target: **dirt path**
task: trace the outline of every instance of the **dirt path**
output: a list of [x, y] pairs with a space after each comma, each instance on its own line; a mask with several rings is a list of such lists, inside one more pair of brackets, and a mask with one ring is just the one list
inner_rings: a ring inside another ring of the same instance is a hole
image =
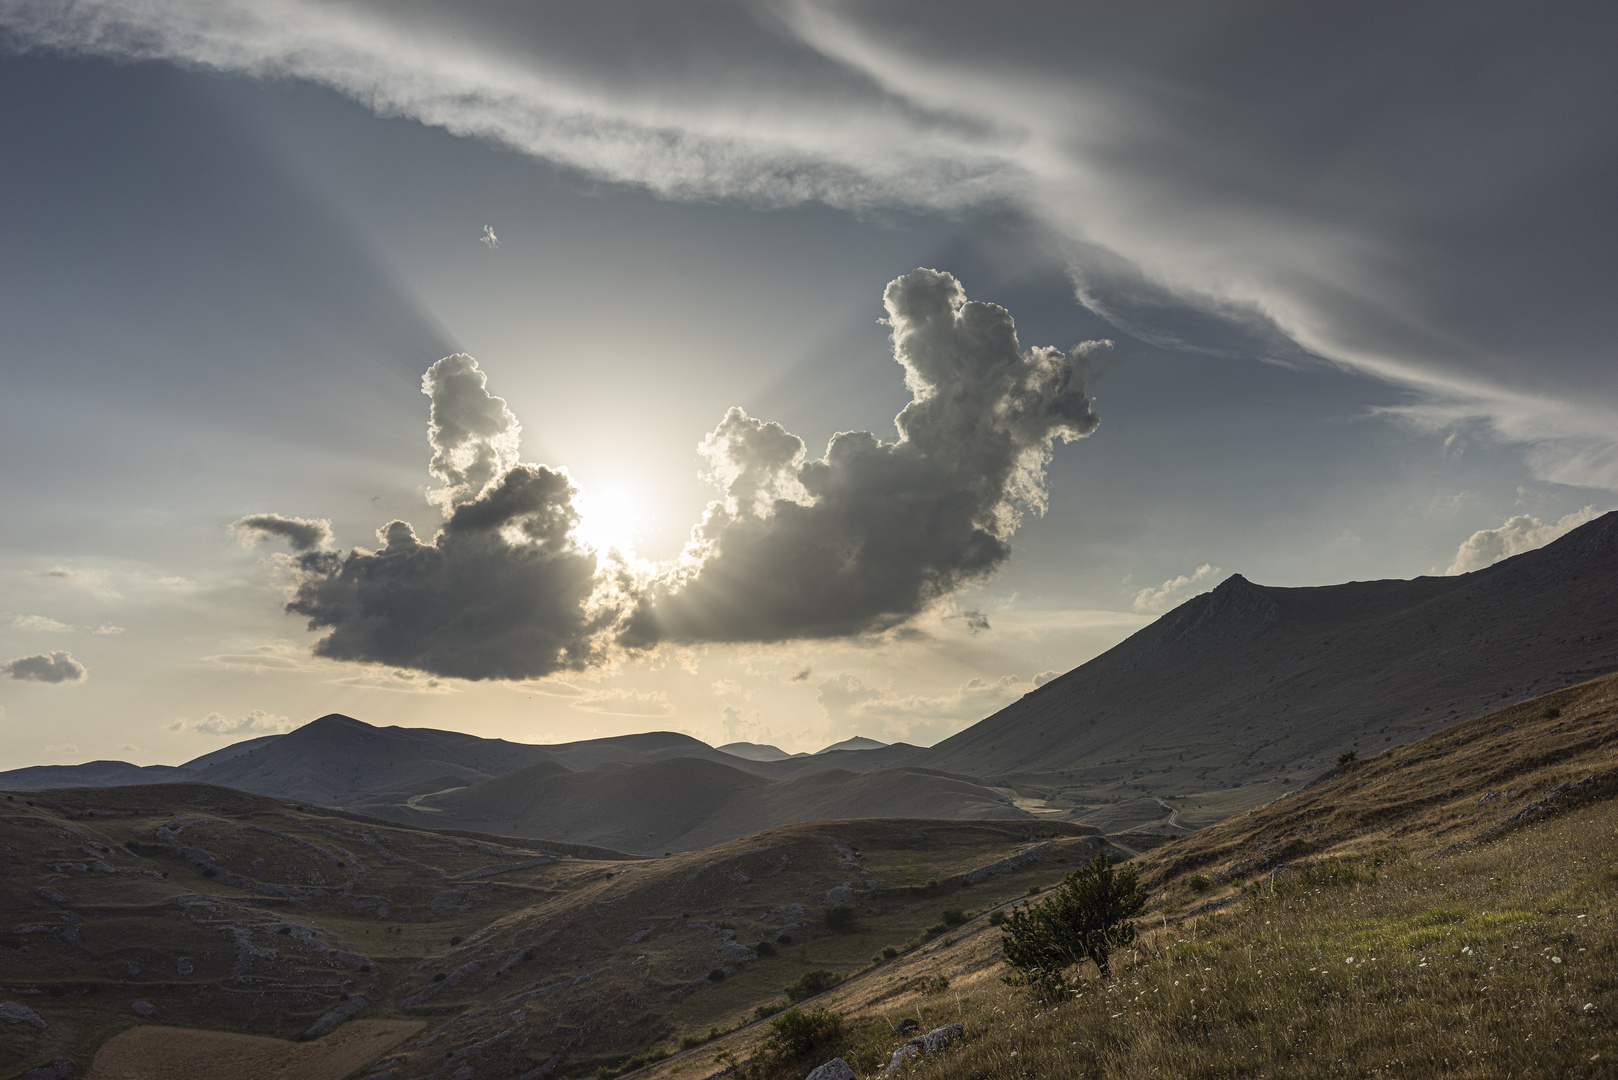
[[1180, 811], [1165, 801], [1161, 798], [1156, 798], [1156, 801], [1162, 806], [1170, 811], [1170, 815], [1166, 824], [1171, 827], [1177, 828], [1189, 832], [1193, 830], [1189, 827], [1178, 824], [1177, 819]]
[[462, 785], [414, 796], [408, 798], [405, 805], [412, 809], [425, 812], [439, 813], [443, 811], [439, 808], [420, 805], [421, 800], [443, 794], [464, 789], [468, 785]]
[[88, 1080], [242, 1080], [340, 1080], [379, 1059], [389, 1050], [425, 1026], [422, 1022], [403, 1020], [355, 1020], [317, 1041], [295, 1043], [280, 1039], [187, 1028], [147, 1026], [128, 1029], [105, 1043], [95, 1055]]

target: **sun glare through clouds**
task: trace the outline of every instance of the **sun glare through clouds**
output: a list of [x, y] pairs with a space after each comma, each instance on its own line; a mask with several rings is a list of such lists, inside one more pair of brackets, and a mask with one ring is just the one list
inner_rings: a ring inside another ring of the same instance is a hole
[[596, 487], [583, 488], [575, 499], [581, 519], [574, 531], [579, 540], [601, 551], [615, 549], [627, 555], [633, 554], [635, 542], [641, 537], [648, 525], [647, 500], [627, 484], [609, 483]]

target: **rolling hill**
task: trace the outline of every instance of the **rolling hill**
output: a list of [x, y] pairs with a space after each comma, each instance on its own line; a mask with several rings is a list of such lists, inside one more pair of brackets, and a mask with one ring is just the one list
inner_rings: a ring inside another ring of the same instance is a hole
[[695, 758], [677, 758], [636, 765], [602, 765], [585, 771], [570, 771], [553, 762], [543, 763], [487, 781], [422, 797], [409, 804], [369, 802], [355, 804], [354, 809], [399, 821], [525, 837], [545, 837], [646, 854], [691, 850], [719, 843], [769, 827], [803, 821], [909, 816], [964, 819], [1024, 819], [1029, 815], [1011, 805], [1003, 795], [963, 778], [902, 768], [858, 773], [833, 768], [786, 780], [772, 780], [716, 762]]

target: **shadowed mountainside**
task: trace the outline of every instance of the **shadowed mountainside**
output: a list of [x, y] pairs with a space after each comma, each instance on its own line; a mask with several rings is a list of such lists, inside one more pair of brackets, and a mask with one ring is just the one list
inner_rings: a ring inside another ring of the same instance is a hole
[[1290, 771], [1318, 772], [1351, 746], [1367, 752], [1618, 667], [1618, 511], [1585, 525], [1546, 547], [1458, 577], [1358, 582], [1310, 589], [1258, 586], [1237, 575], [1175, 609], [1107, 652], [910, 760], [909, 764], [1054, 788], [1128, 780], [1157, 796], [1258, 782], [1277, 783]]
[[413, 805], [375, 802], [356, 804], [354, 809], [395, 820], [518, 836], [542, 836], [648, 854], [701, 848], [770, 827], [803, 821], [906, 816], [963, 819], [1017, 819], [1029, 816], [1008, 803], [1005, 796], [963, 778], [901, 768], [862, 773], [833, 769], [787, 780], [770, 780], [718, 763], [691, 757], [627, 766], [605, 765], [577, 773], [546, 762], [481, 783], [417, 799]]

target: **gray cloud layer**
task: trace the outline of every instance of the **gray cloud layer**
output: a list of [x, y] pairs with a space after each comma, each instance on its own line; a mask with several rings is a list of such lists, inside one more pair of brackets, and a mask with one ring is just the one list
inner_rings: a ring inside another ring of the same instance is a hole
[[1607, 251], [1618, 171], [1618, 72], [1605, 47], [1618, 36], [1618, 7], [1596, 4], [1470, 4], [1463, 20], [1446, 7], [1396, 4], [1274, 6], [1233, 1], [1105, 7], [1077, 4], [1003, 4], [991, 18], [959, 2], [694, 4], [625, 0], [612, 20], [580, 6], [311, 0], [5, 0], [0, 22], [20, 44], [313, 80], [390, 114], [497, 142], [606, 180], [644, 186], [666, 197], [939, 209], [1012, 203], [1045, 224], [1066, 248], [1080, 297], [1135, 334], [1254, 355], [1315, 353], [1413, 391], [1411, 404], [1389, 414], [1434, 427], [1482, 421], [1500, 438], [1525, 444], [1537, 474], [1560, 482], [1618, 488], [1618, 381], [1613, 378], [1615, 269]]
[[867, 431], [834, 435], [821, 459], [807, 460], [803, 441], [734, 407], [701, 446], [725, 498], [712, 503], [687, 548], [687, 563], [642, 597], [620, 640], [639, 647], [660, 641], [758, 641], [839, 636], [894, 626], [1000, 565], [1010, 555], [1009, 539], [1024, 511], [1044, 509], [1044, 474], [1054, 440], [1083, 438], [1098, 424], [1082, 383], [1082, 356], [1045, 347], [1021, 353], [1012, 317], [999, 306], [968, 301], [959, 283], [948, 273], [920, 269], [889, 284], [884, 295], [896, 354], [914, 398], [896, 418], [899, 440], [885, 443]]
[[231, 528], [248, 540], [260, 540], [273, 537], [284, 538], [295, 551], [308, 551], [327, 546], [333, 538], [329, 521], [322, 519], [312, 520], [267, 513], [246, 516], [232, 523]]
[[[885, 296], [896, 356], [914, 398], [896, 418], [898, 440], [885, 443], [869, 432], [841, 432], [820, 459], [809, 460], [802, 439], [733, 407], [699, 448], [723, 497], [711, 503], [682, 555], [671, 566], [635, 574], [617, 558], [600, 556], [577, 540], [576, 490], [565, 470], [518, 461], [519, 424], [470, 356], [438, 360], [422, 380], [431, 402], [432, 473], [442, 486], [430, 494], [448, 520], [426, 544], [406, 521], [393, 521], [379, 530], [380, 551], [304, 551], [292, 559], [298, 586], [287, 611], [307, 617], [311, 629], [328, 631], [314, 651], [332, 659], [384, 664], [466, 679], [537, 677], [601, 663], [613, 643], [643, 650], [661, 642], [762, 641], [848, 635], [895, 626], [1006, 561], [1021, 515], [1045, 509], [1045, 473], [1055, 439], [1081, 439], [1098, 424], [1083, 386], [1084, 350], [1020, 349], [1012, 317], [998, 305], [970, 302], [952, 275], [922, 268], [889, 284]], [[253, 526], [263, 536], [304, 539], [290, 529]]]
[[49, 653], [18, 658], [0, 666], [0, 671], [16, 680], [33, 681], [56, 684], [82, 681], [88, 677], [87, 668], [75, 659], [66, 651], [54, 651]]

